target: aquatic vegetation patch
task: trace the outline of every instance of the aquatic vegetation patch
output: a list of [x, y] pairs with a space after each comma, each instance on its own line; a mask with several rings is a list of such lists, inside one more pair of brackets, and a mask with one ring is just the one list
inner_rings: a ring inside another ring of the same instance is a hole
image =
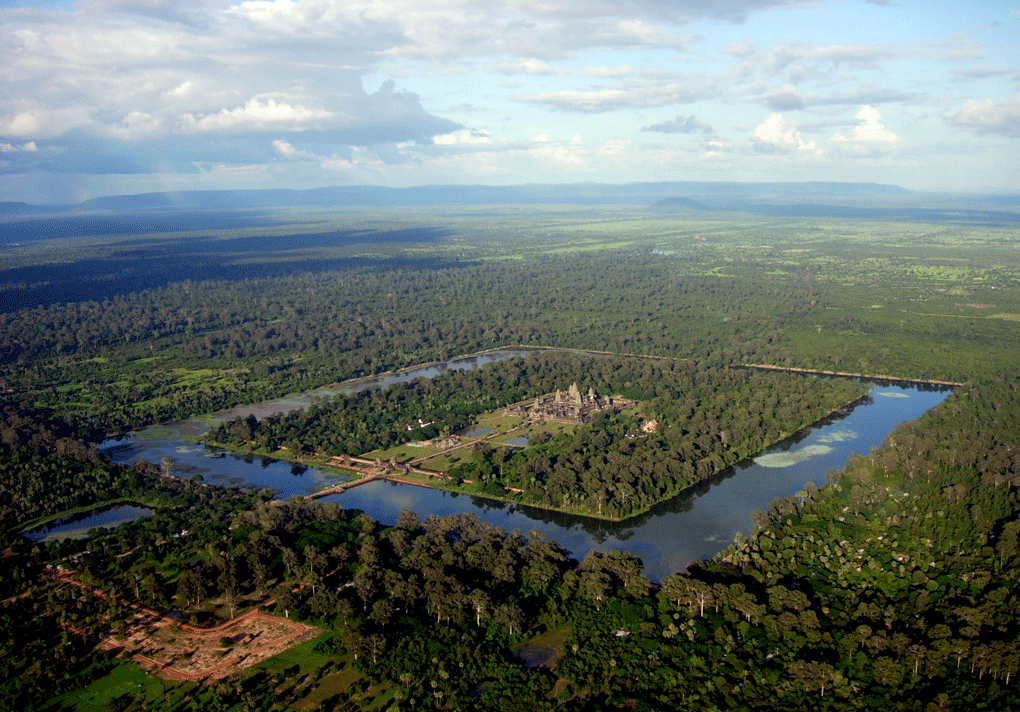
[[755, 463], [762, 466], [772, 468], [783, 468], [793, 466], [812, 458], [830, 453], [834, 449], [826, 445], [808, 445], [793, 451], [778, 453], [772, 453], [760, 456], [754, 460]]
[[859, 434], [855, 431], [848, 429], [839, 429], [831, 432], [816, 439], [818, 443], [822, 443], [845, 442], [859, 438]]

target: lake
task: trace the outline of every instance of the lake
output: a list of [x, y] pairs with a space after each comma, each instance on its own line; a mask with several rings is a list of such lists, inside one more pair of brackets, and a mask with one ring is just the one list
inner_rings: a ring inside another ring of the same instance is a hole
[[[823, 487], [828, 469], [841, 469], [852, 453], [866, 454], [899, 424], [916, 418], [948, 397], [949, 389], [918, 385], [886, 383], [874, 386], [868, 399], [721, 473], [716, 478], [625, 522], [616, 523], [557, 513], [460, 494], [379, 480], [327, 498], [348, 509], [359, 509], [385, 524], [394, 524], [401, 509], [414, 510], [420, 517], [470, 513], [505, 530], [525, 533], [534, 529], [557, 541], [580, 560], [591, 550], [620, 549], [641, 557], [648, 577], [656, 581], [696, 560], [714, 556], [731, 544], [737, 532], [752, 533], [751, 513], [766, 509], [775, 498], [794, 495], [809, 481]], [[278, 499], [307, 494], [349, 477], [262, 457], [230, 453], [175, 437], [173, 428], [164, 426], [137, 433], [119, 441], [109, 441], [102, 446], [116, 462], [131, 462], [142, 458], [158, 463], [164, 457], [173, 457], [176, 475], [187, 478], [199, 475], [206, 483], [272, 489]], [[392, 377], [406, 380], [452, 368], [470, 368], [524, 352], [493, 352], [341, 386], [345, 388], [384, 387]], [[248, 406], [217, 416], [232, 418], [236, 414], [276, 412], [311, 400], [312, 393], [257, 406]]]

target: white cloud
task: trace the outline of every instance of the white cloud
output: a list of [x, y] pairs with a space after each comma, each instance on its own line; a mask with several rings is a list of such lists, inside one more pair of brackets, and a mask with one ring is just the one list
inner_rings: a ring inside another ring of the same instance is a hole
[[378, 178], [381, 170], [385, 169], [386, 163], [373, 153], [367, 149], [359, 147], [353, 147], [349, 158], [344, 158], [335, 154], [330, 158], [322, 160], [320, 164], [321, 169], [328, 174], [342, 174], [349, 177], [356, 176], [372, 178]]
[[459, 145], [483, 145], [491, 143], [491, 135], [485, 131], [474, 131], [465, 129], [458, 132], [434, 136], [432, 141], [436, 145], [444, 145], [448, 146]]
[[829, 139], [832, 143], [849, 145], [857, 154], [874, 154], [887, 152], [902, 139], [882, 123], [880, 112], [868, 105], [864, 105], [856, 115], [858, 123], [852, 130], [849, 137], [838, 131]]
[[206, 171], [231, 180], [239, 180], [246, 183], [251, 182], [268, 182], [272, 180], [271, 176], [266, 165], [262, 164], [249, 165], [221, 164], [208, 166]]
[[709, 140], [704, 143], [703, 149], [699, 156], [700, 159], [707, 160], [719, 159], [726, 156], [731, 153], [731, 149], [730, 145], [723, 141], [715, 140]]
[[589, 154], [580, 135], [576, 135], [568, 142], [554, 142], [543, 136], [535, 140], [536, 146], [527, 151], [529, 155], [538, 160], [555, 164], [563, 164], [573, 166], [579, 166], [585, 163]]
[[626, 154], [624, 149], [630, 144], [630, 141], [624, 140], [612, 140], [606, 142], [595, 151], [599, 155], [609, 157], [622, 157]]
[[0, 119], [0, 135], [15, 136], [27, 138], [36, 138], [57, 136], [69, 130], [92, 124], [92, 120], [88, 112], [82, 107], [71, 107], [52, 109], [46, 108], [33, 101], [27, 107], [11, 112], [9, 120]]
[[168, 97], [183, 97], [188, 96], [194, 83], [190, 80], [186, 80], [176, 86], [172, 89], [165, 92], [164, 95]]
[[296, 148], [290, 143], [286, 141], [277, 139], [272, 142], [274, 149], [284, 158], [290, 160], [296, 160], [319, 159], [313, 154]]
[[34, 141], [30, 141], [18, 146], [7, 143], [0, 143], [0, 153], [27, 152], [33, 153], [38, 151], [37, 147]]
[[773, 154], [792, 153], [799, 151], [816, 151], [815, 141], [805, 142], [798, 130], [797, 124], [778, 113], [773, 113], [764, 121], [755, 128], [750, 147], [757, 153]]
[[4, 129], [4, 133], [8, 133], [14, 135], [25, 136], [39, 133], [42, 127], [42, 112], [30, 110], [20, 112], [13, 116]]
[[184, 114], [181, 118], [181, 128], [187, 132], [211, 132], [229, 130], [249, 130], [272, 126], [281, 126], [294, 130], [299, 130], [314, 124], [321, 124], [323, 120], [332, 118], [334, 113], [326, 110], [308, 108], [300, 104], [291, 104], [264, 96], [257, 96], [248, 100], [243, 106], [232, 109], [223, 109], [217, 113], [204, 115]]
[[120, 125], [112, 125], [107, 128], [108, 135], [118, 138], [131, 140], [160, 133], [163, 126], [162, 118], [153, 116], [146, 112], [130, 111], [123, 119]]
[[997, 105], [989, 96], [982, 101], [966, 100], [958, 112], [947, 120], [950, 125], [967, 128], [978, 134], [995, 134], [1010, 137], [1020, 137], [1020, 93], [1011, 100]]

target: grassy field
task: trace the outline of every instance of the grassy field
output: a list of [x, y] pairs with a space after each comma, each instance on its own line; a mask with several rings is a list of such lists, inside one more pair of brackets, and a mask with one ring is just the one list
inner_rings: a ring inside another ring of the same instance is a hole
[[[166, 683], [157, 677], [147, 673], [133, 663], [124, 662], [105, 675], [94, 681], [82, 689], [58, 697], [50, 702], [53, 709], [68, 709], [77, 712], [109, 712], [113, 700], [126, 696], [132, 699], [130, 705], [124, 708], [124, 712], [131, 710], [143, 710], [164, 701], [175, 693], [179, 693], [181, 685]], [[188, 687], [193, 688], [195, 683], [189, 683]]]

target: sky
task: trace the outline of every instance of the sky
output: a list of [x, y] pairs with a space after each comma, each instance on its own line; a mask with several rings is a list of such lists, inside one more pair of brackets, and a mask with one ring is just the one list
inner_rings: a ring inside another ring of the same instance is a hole
[[1020, 193], [1020, 3], [991, 0], [254, 0], [0, 0], [0, 200], [68, 204], [96, 196], [170, 190], [238, 188], [306, 188], [322, 186], [677, 181], [859, 181], [894, 184], [920, 191]]

